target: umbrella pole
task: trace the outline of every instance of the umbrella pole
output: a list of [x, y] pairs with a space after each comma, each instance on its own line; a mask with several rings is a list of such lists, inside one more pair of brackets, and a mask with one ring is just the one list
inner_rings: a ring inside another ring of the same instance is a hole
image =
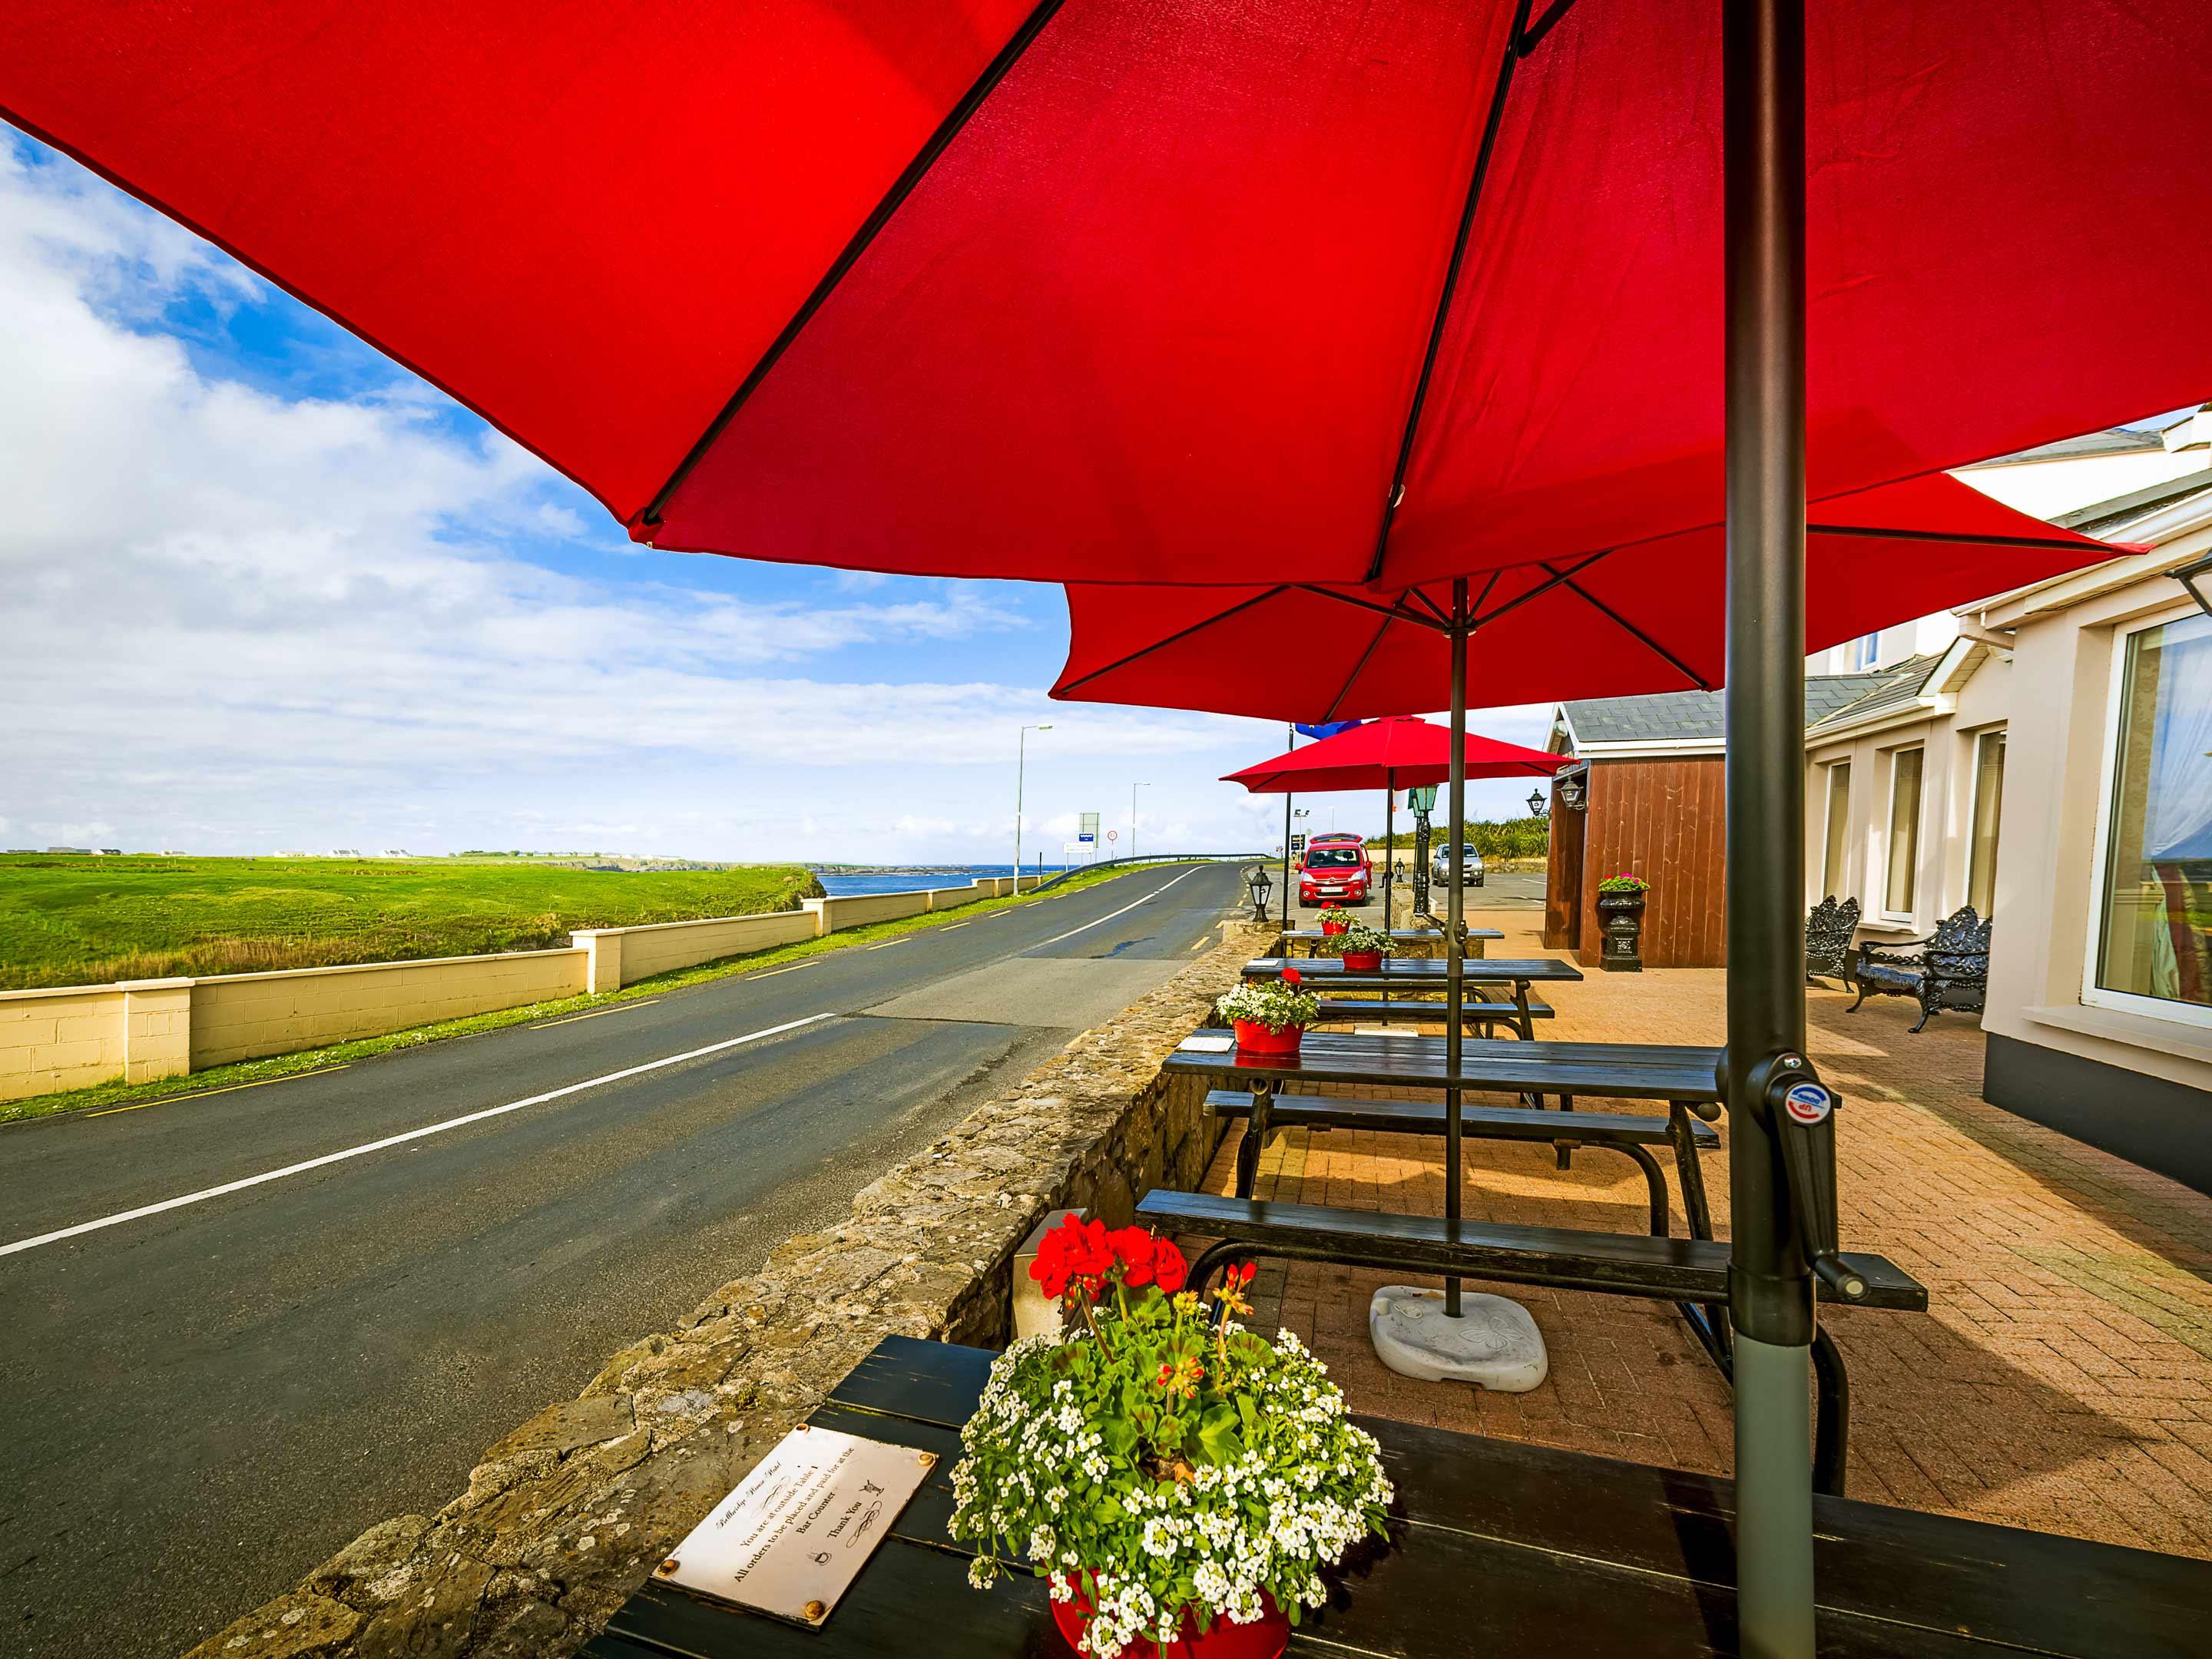
[[1386, 770], [1384, 860], [1382, 878], [1384, 932], [1389, 932], [1392, 926], [1392, 890], [1395, 865], [1392, 842], [1395, 829], [1394, 799], [1395, 796], [1395, 774]]
[[[1291, 851], [1293, 794], [1286, 793], [1285, 796], [1285, 811], [1283, 847], [1283, 887], [1281, 925], [1286, 933], [1290, 928], [1291, 890]], [[1295, 749], [1296, 727], [1294, 724], [1286, 727], [1286, 752]]]
[[1808, 1382], [1814, 1300], [1773, 1131], [1757, 1085], [1780, 1055], [1802, 1050], [1805, 420], [1805, 111], [1803, 0], [1723, 0], [1727, 599], [1726, 727], [1727, 1050], [1722, 1070], [1729, 1116], [1739, 1641], [1743, 1659], [1811, 1659], [1815, 1645]]
[[[1462, 1091], [1457, 1084], [1462, 1056], [1463, 962], [1462, 938], [1465, 757], [1467, 714], [1466, 650], [1468, 641], [1468, 582], [1462, 577], [1454, 580], [1449, 639], [1451, 694], [1448, 811], [1451, 834], [1446, 935], [1447, 978], [1445, 1188], [1443, 1212], [1448, 1221], [1457, 1221], [1462, 1214]], [[1462, 1281], [1451, 1277], [1445, 1283], [1445, 1310], [1449, 1317], [1462, 1316]]]

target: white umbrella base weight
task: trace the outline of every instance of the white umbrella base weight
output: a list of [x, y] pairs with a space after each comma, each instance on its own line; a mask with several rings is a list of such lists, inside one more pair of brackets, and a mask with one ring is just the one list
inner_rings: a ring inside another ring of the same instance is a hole
[[1462, 1316], [1455, 1319], [1446, 1315], [1442, 1290], [1393, 1284], [1377, 1290], [1370, 1304], [1370, 1337], [1379, 1358], [1394, 1371], [1425, 1381], [1462, 1381], [1497, 1392], [1522, 1393], [1538, 1388], [1548, 1376], [1548, 1351], [1534, 1318], [1522, 1305], [1494, 1294], [1463, 1293]]

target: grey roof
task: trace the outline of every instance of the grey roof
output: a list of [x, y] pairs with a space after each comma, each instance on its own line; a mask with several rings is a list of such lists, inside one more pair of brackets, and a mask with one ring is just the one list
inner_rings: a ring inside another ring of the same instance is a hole
[[[1684, 691], [1644, 696], [1570, 701], [1561, 704], [1581, 745], [1717, 740], [1724, 737], [1723, 695], [1717, 691]], [[1939, 658], [1929, 655], [1911, 659], [1886, 669], [1838, 675], [1808, 676], [1806, 684], [1806, 722], [1810, 728], [1904, 682], [1911, 687], [1898, 701], [1911, 701]]]
[[1909, 706], [1921, 696], [1932, 672], [1942, 659], [1943, 653], [1925, 654], [1908, 659], [1875, 676], [1847, 677], [1876, 681], [1856, 696], [1816, 717], [1808, 707], [1808, 729], [1853, 723], [1893, 708]]
[[2142, 514], [2212, 489], [2212, 473], [2200, 470], [2059, 515], [2050, 521], [2061, 527], [2094, 535], [2100, 529], [2118, 526]]
[[2075, 436], [1977, 463], [1976, 466], [1985, 467], [2164, 450], [2164, 441], [2159, 432], [2114, 428]]

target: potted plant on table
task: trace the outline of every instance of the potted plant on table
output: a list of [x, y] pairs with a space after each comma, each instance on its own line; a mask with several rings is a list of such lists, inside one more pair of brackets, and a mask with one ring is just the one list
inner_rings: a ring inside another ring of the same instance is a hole
[[1364, 1536], [1385, 1537], [1383, 1512], [1394, 1496], [1373, 1438], [1346, 1420], [1342, 1394], [1289, 1331], [1269, 1344], [1226, 1316], [1244, 1312], [1252, 1266], [1228, 1269], [1215, 1296], [1218, 1324], [1184, 1283], [1187, 1267], [1176, 1247], [1136, 1226], [1115, 1231], [1072, 1217], [1044, 1238], [1031, 1274], [1078, 1319], [1072, 1330], [1022, 1340], [995, 1360], [978, 1409], [961, 1433], [966, 1455], [953, 1472], [952, 1535], [981, 1547], [969, 1578], [981, 1587], [1019, 1562], [1048, 1581], [1054, 1620], [1077, 1651], [1101, 1659], [1275, 1659], [1304, 1608], [1322, 1605], [1321, 1572]]
[[1353, 918], [1344, 907], [1331, 902], [1323, 903], [1318, 914], [1321, 933], [1324, 938], [1339, 935], [1352, 924]]
[[1631, 872], [1623, 872], [1599, 881], [1596, 907], [1603, 930], [1600, 967], [1611, 972], [1641, 972], [1640, 929], [1650, 887], [1649, 881]]
[[1303, 976], [1296, 968], [1285, 967], [1280, 981], [1245, 981], [1216, 1001], [1216, 1012], [1231, 1022], [1238, 1050], [1244, 1054], [1296, 1054], [1298, 1051], [1304, 1027], [1320, 1017], [1320, 999], [1303, 988]]
[[1394, 953], [1395, 941], [1388, 932], [1356, 921], [1324, 944], [1322, 948], [1329, 953], [1340, 956], [1347, 972], [1373, 972], [1380, 970], [1383, 958]]

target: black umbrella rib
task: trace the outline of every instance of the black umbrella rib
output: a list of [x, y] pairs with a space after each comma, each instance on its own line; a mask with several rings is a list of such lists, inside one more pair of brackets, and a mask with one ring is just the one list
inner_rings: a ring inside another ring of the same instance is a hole
[[1246, 599], [1214, 615], [1209, 616], [1053, 690], [1051, 696], [1056, 699], [1063, 699], [1078, 688], [1230, 618], [1242, 611], [1291, 590], [1291, 584], [1279, 584]]
[[1323, 716], [1323, 725], [1337, 719], [1337, 713], [1375, 653], [1393, 622], [1403, 619], [1395, 613], [1389, 613], [1384, 618], [1345, 680]]
[[1554, 0], [1553, 3], [1534, 24], [1519, 33], [1516, 44], [1516, 55], [1524, 58], [1531, 55], [1542, 40], [1567, 14], [1576, 0]]
[[[1548, 563], [1540, 562], [1538, 566], [1547, 573], [1547, 579], [1504, 602], [1491, 612], [1472, 615], [1468, 624], [1470, 630], [1478, 630], [1520, 607], [1554, 590], [1570, 585], [1572, 579], [1617, 550], [1607, 549], [1590, 556], [1563, 572]], [[1477, 601], [1477, 612], [1502, 574], [1495, 571]]]
[[1403, 596], [1395, 603], [1387, 605], [1376, 601], [1362, 599], [1341, 591], [1316, 584], [1297, 583], [1290, 585], [1299, 590], [1325, 599], [1373, 612], [1393, 620], [1403, 621], [1424, 628], [1432, 627], [1437, 631], [1447, 631], [1443, 624], [1432, 624], [1424, 617], [1403, 608]]
[[1607, 617], [1677, 670], [1699, 690], [1711, 690], [1711, 683], [1662, 645], [1648, 633], [1626, 619], [1572, 579], [1572, 572], [1562, 580], [1561, 585]]
[[1499, 132], [1506, 99], [1520, 54], [1517, 48], [1528, 23], [1532, 0], [1517, 0], [1474, 168], [1410, 407], [1366, 580], [1371, 583], [1380, 579], [1396, 507], [1401, 501], [1419, 423]]
[[1430, 611], [1447, 632], [1453, 626], [1449, 614], [1429, 596], [1424, 589], [1417, 586], [1408, 590], [1409, 593]]
[[1808, 523], [1807, 535], [1825, 535], [1965, 545], [1978, 544], [2028, 550], [2081, 550], [2081, 539], [2070, 537], [2040, 538], [2030, 535], [1993, 535]]
[[839, 254], [809, 295], [644, 509], [640, 518], [647, 526], [659, 525], [667, 503], [816, 313], [961, 131], [1060, 9], [1063, 0], [1042, 0], [946, 115]]

